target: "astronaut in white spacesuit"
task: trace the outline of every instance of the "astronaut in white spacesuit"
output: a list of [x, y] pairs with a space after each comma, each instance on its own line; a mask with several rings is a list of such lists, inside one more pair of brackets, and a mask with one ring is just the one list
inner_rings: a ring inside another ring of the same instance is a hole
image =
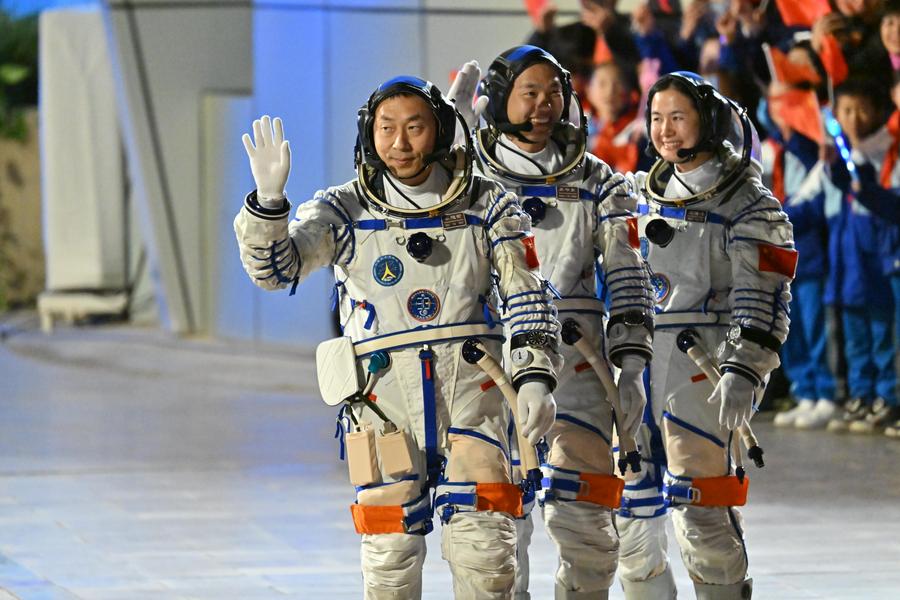
[[[526, 45], [509, 49], [492, 62], [482, 83], [482, 96], [471, 102], [480, 73], [476, 62], [464, 64], [449, 94], [472, 127], [481, 111], [487, 124], [474, 133], [479, 170], [518, 195], [531, 219], [543, 275], [549, 280], [555, 295], [553, 302], [565, 330], [573, 327], [622, 371], [618, 384], [622, 428], [633, 436], [644, 410], [645, 396], [642, 374], [651, 354], [653, 295], [647, 270], [638, 250], [637, 221], [627, 208], [636, 206], [627, 181], [586, 150], [586, 124], [568, 72], [546, 50]], [[603, 384], [574, 345], [561, 346], [565, 361], [554, 396], [558, 405], [556, 421], [546, 437], [547, 451], [542, 462], [543, 488], [539, 493], [546, 528], [560, 555], [556, 577], [556, 598], [606, 598], [617, 568], [618, 540], [611, 513], [618, 508], [624, 482], [614, 474], [612, 449], [613, 415]], [[528, 598], [527, 552], [533, 526], [527, 515], [519, 520], [519, 572], [516, 598]], [[605, 337], [602, 326], [608, 310], [597, 294], [597, 264], [610, 304], [609, 326], [623, 325], [623, 334], [615, 338]], [[518, 357], [512, 351], [509, 364], [515, 369]], [[517, 309], [516, 303], [506, 306], [506, 313]]]
[[[355, 379], [344, 401], [339, 422], [344, 426], [351, 477], [358, 495], [351, 510], [357, 531], [362, 534], [361, 558], [366, 599], [421, 597], [421, 572], [434, 509], [443, 520], [442, 552], [451, 567], [457, 598], [508, 598], [512, 594], [515, 572], [515, 517], [522, 513], [522, 488], [511, 480], [506, 409], [496, 383], [463, 355], [463, 347], [477, 340], [482, 350], [500, 361], [503, 333], [485, 307], [495, 276], [501, 299], [512, 307], [510, 318], [537, 311], [545, 317], [525, 320], [510, 342], [524, 357], [510, 375], [517, 395], [521, 431], [533, 445], [551, 428], [555, 413], [558, 325], [549, 308], [528, 219], [514, 194], [473, 173], [472, 145], [466, 134], [463, 147], [452, 143], [461, 117], [433, 84], [414, 77], [397, 77], [380, 86], [358, 112], [357, 179], [320, 192], [297, 208], [294, 220], [284, 192], [291, 158], [280, 120], [264, 117], [253, 124], [254, 141], [243, 136], [258, 189], [249, 194], [234, 223], [243, 264], [252, 280], [263, 289], [293, 288], [314, 269], [332, 266], [344, 337], [329, 342], [328, 360], [318, 364], [320, 384], [327, 402], [332, 391], [322, 381]], [[349, 347], [351, 368], [335, 373], [332, 365], [343, 364]]]
[[[753, 158], [759, 142], [744, 110], [717, 92], [709, 83], [693, 73], [679, 72], [662, 76], [648, 92], [647, 126], [657, 160], [650, 172], [634, 177], [644, 199], [639, 206], [641, 249], [651, 269], [657, 304], [648, 405], [654, 418], [647, 423], [656, 442], [642, 445], [656, 469], [648, 469], [647, 480], [635, 485], [634, 504], [654, 510], [655, 516], [639, 513], [628, 519], [628, 498], [617, 522], [621, 536], [620, 573], [628, 600], [675, 598], [675, 588], [667, 562], [663, 507], [652, 499], [659, 492], [672, 510], [676, 536], [699, 600], [750, 598], [752, 588], [738, 507], [745, 503], [749, 480], [735, 463], [740, 451], [734, 436], [744, 431], [772, 370], [779, 364], [778, 352], [788, 333], [789, 287], [798, 261], [790, 224], [777, 199], [760, 182], [760, 166]], [[681, 346], [688, 336], [717, 364], [721, 377], [715, 386]], [[663, 480], [658, 492], [654, 473]]]

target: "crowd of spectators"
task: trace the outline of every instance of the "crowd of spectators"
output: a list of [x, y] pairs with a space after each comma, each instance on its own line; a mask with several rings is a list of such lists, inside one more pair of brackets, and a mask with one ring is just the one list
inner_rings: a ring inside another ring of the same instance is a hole
[[550, 50], [571, 73], [589, 124], [589, 148], [618, 171], [647, 170], [644, 94], [661, 74], [682, 70], [694, 71], [746, 108], [763, 141], [761, 159], [768, 185], [791, 218], [800, 255], [791, 308], [791, 335], [782, 350], [782, 371], [788, 381], [795, 406], [776, 415], [776, 426], [884, 435], [900, 439], [900, 411], [897, 390], [897, 350], [900, 339], [900, 77], [900, 0], [645, 0], [629, 13], [619, 12], [617, 0], [581, 0], [580, 19], [564, 24], [550, 0], [524, 1], [536, 29], [527, 42]]

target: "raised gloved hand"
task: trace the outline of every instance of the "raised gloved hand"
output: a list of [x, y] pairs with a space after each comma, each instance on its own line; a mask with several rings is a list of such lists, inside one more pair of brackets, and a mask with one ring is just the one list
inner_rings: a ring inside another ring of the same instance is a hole
[[620, 406], [623, 414], [619, 418], [623, 432], [631, 437], [635, 437], [641, 422], [646, 402], [646, 394], [644, 386], [643, 375], [646, 364], [645, 358], [631, 354], [622, 357], [622, 366], [618, 381], [618, 389]]
[[259, 119], [254, 121], [252, 126], [254, 137], [252, 143], [249, 134], [244, 134], [242, 138], [250, 163], [251, 170], [257, 187], [257, 197], [262, 204], [264, 200], [281, 200], [285, 197], [284, 190], [290, 172], [290, 153], [289, 142], [284, 139], [283, 125], [281, 119], [276, 117], [273, 121], [266, 115]]
[[520, 420], [525, 422], [517, 424], [521, 427], [521, 434], [527, 438], [530, 444], [535, 445], [552, 427], [556, 414], [556, 404], [547, 384], [542, 381], [527, 381], [518, 389], [517, 404]]
[[707, 401], [711, 404], [720, 403], [720, 410], [719, 421], [722, 426], [733, 431], [745, 421], [749, 421], [752, 415], [755, 393], [755, 386], [750, 380], [738, 374], [731, 372], [725, 372]]
[[626, 210], [632, 212], [636, 210], [638, 197], [636, 191], [633, 178], [631, 180], [621, 173], [615, 172], [601, 184], [599, 194], [600, 202], [608, 202], [615, 208], [621, 210]]
[[477, 126], [481, 115], [485, 109], [489, 100], [487, 96], [480, 96], [473, 102], [477, 87], [481, 77], [481, 71], [477, 61], [472, 60], [466, 63], [460, 68], [447, 94], [448, 99], [454, 103], [470, 130]]

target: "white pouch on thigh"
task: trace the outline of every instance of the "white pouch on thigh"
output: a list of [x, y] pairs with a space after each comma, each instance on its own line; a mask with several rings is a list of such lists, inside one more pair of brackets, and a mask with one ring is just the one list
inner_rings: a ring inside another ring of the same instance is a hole
[[317, 378], [321, 396], [326, 404], [330, 406], [336, 406], [348, 397], [359, 391], [360, 387], [356, 366], [356, 357], [351, 338], [345, 336], [324, 341], [317, 346], [316, 355]]

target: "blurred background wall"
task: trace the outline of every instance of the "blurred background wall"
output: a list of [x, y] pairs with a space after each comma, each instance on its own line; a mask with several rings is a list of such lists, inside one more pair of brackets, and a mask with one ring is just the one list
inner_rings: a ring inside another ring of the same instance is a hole
[[[352, 157], [357, 109], [380, 82], [400, 73], [424, 76], [446, 91], [455, 68], [474, 58], [484, 67], [500, 52], [527, 39], [532, 26], [520, 0], [272, 0], [263, 2], [208, 0], [109, 0], [77, 6], [69, 0], [6, 3], [12, 13], [48, 8], [42, 16], [42, 75], [42, 171], [45, 213], [44, 234], [81, 218], [80, 231], [109, 240], [106, 247], [93, 246], [91, 259], [121, 271], [117, 283], [78, 285], [78, 266], [71, 266], [78, 240], [60, 249], [46, 243], [49, 274], [61, 263], [74, 282], [47, 277], [44, 308], [75, 306], [85, 292], [107, 299], [125, 293], [130, 317], [180, 333], [309, 344], [333, 335], [330, 301], [332, 277], [328, 271], [317, 273], [299, 287], [296, 294], [262, 292], [250, 283], [240, 265], [230, 223], [253, 184], [239, 136], [263, 113], [282, 117], [292, 146], [293, 166], [286, 193], [295, 205], [325, 186], [343, 183], [354, 176]], [[47, 77], [61, 78], [60, 59], [49, 50], [76, 43], [102, 49], [109, 80], [100, 99], [91, 78], [103, 78], [93, 63], [76, 66], [83, 85], [94, 92], [88, 101], [60, 91]], [[557, 1], [561, 23], [577, 19], [578, 0]], [[61, 150], [86, 167], [62, 169], [49, 158]], [[72, 121], [95, 124], [72, 130]]]

